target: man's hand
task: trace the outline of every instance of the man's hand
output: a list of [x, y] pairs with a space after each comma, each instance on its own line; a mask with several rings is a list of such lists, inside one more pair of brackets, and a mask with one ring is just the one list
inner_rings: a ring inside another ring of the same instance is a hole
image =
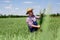
[[32, 25], [32, 27], [39, 28], [40, 28], [40, 25], [35, 26], [37, 25]]
[[37, 19], [40, 19], [40, 16], [36, 16]]
[[39, 28], [40, 28], [40, 25], [36, 26]]

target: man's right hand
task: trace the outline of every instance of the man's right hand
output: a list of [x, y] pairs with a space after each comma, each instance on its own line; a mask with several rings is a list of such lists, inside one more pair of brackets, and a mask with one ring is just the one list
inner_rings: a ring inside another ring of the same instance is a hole
[[40, 25], [36, 26], [39, 28], [40, 28]]

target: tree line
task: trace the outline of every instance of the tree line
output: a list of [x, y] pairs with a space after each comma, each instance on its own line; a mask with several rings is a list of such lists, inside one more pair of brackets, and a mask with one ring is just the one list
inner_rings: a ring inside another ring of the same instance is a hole
[[0, 18], [15, 18], [24, 17], [28, 17], [25, 15], [0, 15]]

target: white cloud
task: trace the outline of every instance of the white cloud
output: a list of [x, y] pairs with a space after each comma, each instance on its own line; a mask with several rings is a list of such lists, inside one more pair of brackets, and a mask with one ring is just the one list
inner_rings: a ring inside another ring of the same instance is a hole
[[0, 14], [3, 13], [2, 9], [1, 11], [0, 9]]
[[6, 6], [5, 9], [11, 9], [12, 7], [11, 3], [10, 5]]
[[20, 11], [18, 9], [20, 8], [13, 8], [15, 9], [11, 10], [11, 12], [16, 13], [18, 11], [16, 10]]
[[10, 0], [5, 0], [2, 2], [10, 3], [12, 1]]
[[20, 8], [15, 8], [15, 10], [18, 10]]
[[60, 4], [60, 3], [56, 3], [56, 4]]
[[31, 4], [33, 2], [29, 1], [25, 1], [24, 3]]
[[11, 7], [9, 6], [4, 7], [7, 9], [11, 9]]
[[0, 1], [0, 2], [9, 3], [12, 1], [10, 0], [2, 0], [4, 1]]
[[10, 1], [8, 0], [3, 2], [10, 3]]

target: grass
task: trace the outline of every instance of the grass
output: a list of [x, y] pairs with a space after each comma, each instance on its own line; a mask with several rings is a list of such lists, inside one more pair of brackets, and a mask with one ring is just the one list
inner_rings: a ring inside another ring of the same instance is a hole
[[[60, 17], [52, 17], [46, 16], [45, 18], [44, 16], [43, 22], [41, 27], [42, 31], [41, 33], [40, 28], [38, 31], [31, 33], [28, 31], [28, 28], [26, 22], [26, 18], [0, 18], [0, 40], [60, 40], [60, 30], [59, 32], [60, 28], [60, 18], [59, 20]], [[38, 22], [39, 24], [39, 21]]]
[[[28, 31], [28, 28], [26, 23], [26, 18], [0, 18], [0, 40], [33, 40], [34, 39], [35, 40], [35, 32], [34, 33], [31, 33]], [[36, 34], [38, 35], [37, 33]], [[39, 33], [39, 34], [41, 34]], [[38, 31], [37, 31], [38, 32]]]
[[59, 37], [60, 33], [59, 35], [60, 32], [58, 32], [58, 28], [60, 30], [59, 26], [60, 28], [60, 20], [59, 22], [60, 18], [59, 20], [60, 17], [53, 17], [48, 16], [44, 17], [44, 20], [41, 28], [43, 31], [42, 33], [41, 31], [40, 37], [41, 35], [40, 40], [60, 40], [59, 38], [60, 36]]

